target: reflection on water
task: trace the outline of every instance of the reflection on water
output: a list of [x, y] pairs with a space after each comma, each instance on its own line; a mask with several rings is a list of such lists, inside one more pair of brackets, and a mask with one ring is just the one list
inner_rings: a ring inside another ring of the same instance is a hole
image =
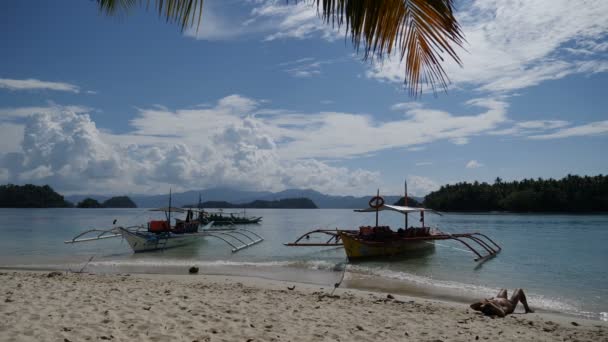
[[[478, 297], [493, 296], [499, 288], [524, 288], [536, 304], [548, 309], [572, 312], [589, 312], [595, 318], [608, 311], [608, 272], [608, 215], [525, 215], [503, 214], [447, 214], [443, 216], [427, 216], [427, 223], [449, 233], [478, 231], [488, 235], [502, 246], [503, 250], [499, 255], [480, 266], [472, 260], [476, 257], [453, 241], [437, 241], [434, 250], [410, 257], [362, 261], [348, 265], [345, 283], [362, 287], [376, 286], [444, 295], [448, 297]], [[161, 212], [155, 214], [143, 209], [0, 209], [0, 232], [4, 238], [0, 240], [0, 266], [76, 268], [94, 257], [86, 269], [97, 272], [145, 272], [186, 273], [189, 266], [196, 264], [203, 272], [221, 274], [250, 275], [277, 279], [310, 282], [332, 286], [341, 275], [345, 258], [342, 248], [323, 248], [287, 247], [282, 245], [315, 228], [352, 228], [372, 223], [375, 215], [358, 213], [346, 210], [248, 210], [248, 214], [265, 217], [261, 224], [246, 227], [266, 238], [262, 243], [236, 253], [220, 240], [207, 237], [192, 245], [152, 253], [133, 254], [125, 241], [114, 239], [70, 245], [62, 243], [86, 228], [109, 228], [115, 218], [124, 226], [144, 223], [147, 219], [163, 217]], [[394, 212], [380, 215], [380, 225], [402, 226], [402, 217]]]

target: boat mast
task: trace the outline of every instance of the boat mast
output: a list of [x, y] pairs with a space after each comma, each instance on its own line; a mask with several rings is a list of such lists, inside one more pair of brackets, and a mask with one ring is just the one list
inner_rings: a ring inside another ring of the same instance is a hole
[[[408, 181], [404, 180], [404, 206], [407, 207], [407, 182]], [[404, 229], [407, 229], [408, 225], [408, 214], [406, 211], [405, 216], [405, 224]]]
[[172, 197], [172, 190], [170, 187], [169, 202], [169, 206], [167, 216], [168, 224], [170, 230], [171, 228], [171, 215]]
[[[379, 207], [376, 207], [376, 225], [374, 226], [378, 227], [378, 219], [379, 211]], [[379, 188], [377, 191], [377, 195], [376, 197], [378, 200], [379, 202]], [[379, 203], [378, 201], [377, 203]]]

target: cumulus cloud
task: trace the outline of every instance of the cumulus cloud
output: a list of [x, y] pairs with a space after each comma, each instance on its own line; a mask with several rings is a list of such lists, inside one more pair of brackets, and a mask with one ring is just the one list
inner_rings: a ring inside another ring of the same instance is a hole
[[12, 79], [0, 78], [0, 88], [2, 88], [16, 91], [21, 90], [45, 90], [62, 91], [76, 93], [80, 93], [80, 88], [77, 86], [69, 83], [57, 82], [42, 81], [37, 79]]
[[[251, 189], [276, 191], [294, 187], [307, 187], [328, 193], [365, 192], [370, 184], [377, 183], [378, 173], [365, 170], [336, 167], [315, 159], [284, 159], [279, 155], [276, 141], [264, 130], [264, 124], [249, 113], [257, 106], [257, 101], [236, 95], [220, 99], [214, 108], [200, 110], [202, 115], [209, 115], [213, 120], [193, 116], [189, 111], [166, 112], [158, 108], [139, 111], [141, 116], [154, 119], [148, 126], [137, 120], [133, 122], [134, 132], [119, 135], [100, 132], [88, 115], [68, 111], [63, 108], [55, 112], [42, 112], [26, 118], [20, 151], [0, 154], [0, 175], [5, 181], [44, 184], [49, 183], [62, 191], [75, 192], [101, 191], [106, 192], [157, 192], [161, 189], [171, 187], [181, 189], [201, 188], [217, 186], [235, 186]], [[167, 135], [159, 135], [163, 127], [174, 127]], [[201, 130], [194, 130], [187, 122], [193, 119], [193, 125]], [[212, 130], [205, 130], [210, 125], [214, 126]]]
[[471, 160], [466, 164], [466, 168], [470, 169], [479, 168], [483, 166], [485, 166], [484, 165], [476, 160]]
[[[468, 101], [466, 112], [457, 114], [425, 107], [419, 104], [401, 104], [391, 107], [402, 114], [391, 120], [379, 121], [366, 113], [327, 112], [305, 113], [269, 108], [266, 102], [234, 94], [217, 100], [214, 104], [185, 109], [171, 109], [161, 106], [138, 109], [128, 132], [118, 134], [100, 130], [82, 108], [71, 106], [56, 106], [42, 109], [28, 116], [35, 108], [11, 108], [0, 111], [13, 113], [0, 121], [0, 133], [5, 132], [0, 139], [10, 138], [16, 142], [0, 151], [0, 166], [2, 178], [15, 182], [51, 183], [62, 191], [77, 192], [159, 192], [170, 187], [184, 189], [230, 186], [278, 191], [287, 188], [309, 188], [333, 194], [362, 194], [371, 192], [382, 179], [376, 171], [336, 166], [343, 160], [394, 148], [402, 148], [408, 151], [419, 151], [432, 142], [445, 141], [457, 144], [465, 143], [478, 136], [489, 135], [515, 127], [514, 136], [526, 132], [523, 136], [538, 139], [547, 139], [578, 135], [603, 134], [608, 131], [608, 122], [601, 122], [575, 126], [561, 120], [543, 120], [514, 122], [507, 117], [508, 104], [502, 98], [481, 98]], [[420, 193], [432, 190], [438, 184], [416, 175], [412, 180], [411, 189], [418, 188]], [[482, 166], [473, 159], [466, 165], [470, 168]], [[427, 165], [422, 161], [417, 166]]]

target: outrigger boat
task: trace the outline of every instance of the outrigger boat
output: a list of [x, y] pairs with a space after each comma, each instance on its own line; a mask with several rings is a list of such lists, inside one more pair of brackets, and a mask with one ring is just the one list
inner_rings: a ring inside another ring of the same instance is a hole
[[[107, 229], [93, 229], [80, 233], [72, 239], [64, 242], [68, 244], [82, 242], [87, 242], [110, 238], [122, 237], [127, 241], [134, 252], [143, 252], [168, 249], [187, 245], [195, 242], [204, 237], [215, 237], [230, 245], [233, 253], [261, 242], [264, 240], [261, 236], [251, 231], [243, 229], [220, 229], [212, 228], [214, 222], [208, 222], [201, 229], [201, 222], [197, 219], [193, 219], [196, 211], [191, 209], [186, 210], [169, 206], [164, 208], [152, 209], [150, 211], [161, 211], [165, 213], [166, 220], [151, 220], [145, 225], [139, 225], [127, 227], [119, 226]], [[175, 225], [171, 225], [171, 213], [186, 213], [185, 220], [175, 219]]]
[[[286, 246], [302, 247], [321, 246], [343, 247], [349, 260], [360, 260], [365, 258], [402, 256], [406, 256], [414, 251], [434, 248], [434, 242], [438, 240], [454, 240], [460, 242], [476, 255], [475, 261], [484, 261], [493, 257], [501, 251], [501, 247], [490, 238], [480, 232], [451, 234], [442, 232], [438, 229], [425, 226], [424, 216], [426, 212], [442, 215], [433, 209], [414, 207], [408, 207], [406, 202], [401, 206], [385, 204], [383, 198], [378, 195], [369, 200], [369, 208], [355, 210], [355, 212], [376, 212], [376, 226], [363, 226], [356, 230], [330, 229], [318, 229], [307, 232], [291, 243], [285, 243]], [[391, 211], [400, 213], [405, 215], [405, 226], [394, 232], [389, 226], [378, 226], [378, 215], [380, 211]], [[408, 227], [408, 214], [420, 213], [421, 227]], [[324, 242], [310, 242], [310, 238], [315, 235], [330, 237]], [[407, 190], [405, 200], [407, 202]]]
[[243, 214], [227, 213], [221, 211], [215, 212], [203, 211], [201, 209], [199, 219], [203, 224], [210, 222], [214, 222], [214, 225], [229, 225], [252, 224], [256, 224], [261, 223], [262, 217], [247, 217], [243, 211]]

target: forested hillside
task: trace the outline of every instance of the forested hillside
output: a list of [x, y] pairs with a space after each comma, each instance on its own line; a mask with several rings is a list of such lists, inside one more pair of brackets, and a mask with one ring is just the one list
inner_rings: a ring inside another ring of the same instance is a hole
[[470, 184], [466, 182], [443, 186], [438, 190], [427, 195], [424, 202], [425, 206], [438, 210], [447, 211], [501, 211], [524, 212], [597, 212], [608, 211], [608, 176], [577, 176], [569, 175], [561, 180], [549, 179], [525, 179], [521, 181], [504, 182], [498, 177], [493, 184], [475, 182]]

